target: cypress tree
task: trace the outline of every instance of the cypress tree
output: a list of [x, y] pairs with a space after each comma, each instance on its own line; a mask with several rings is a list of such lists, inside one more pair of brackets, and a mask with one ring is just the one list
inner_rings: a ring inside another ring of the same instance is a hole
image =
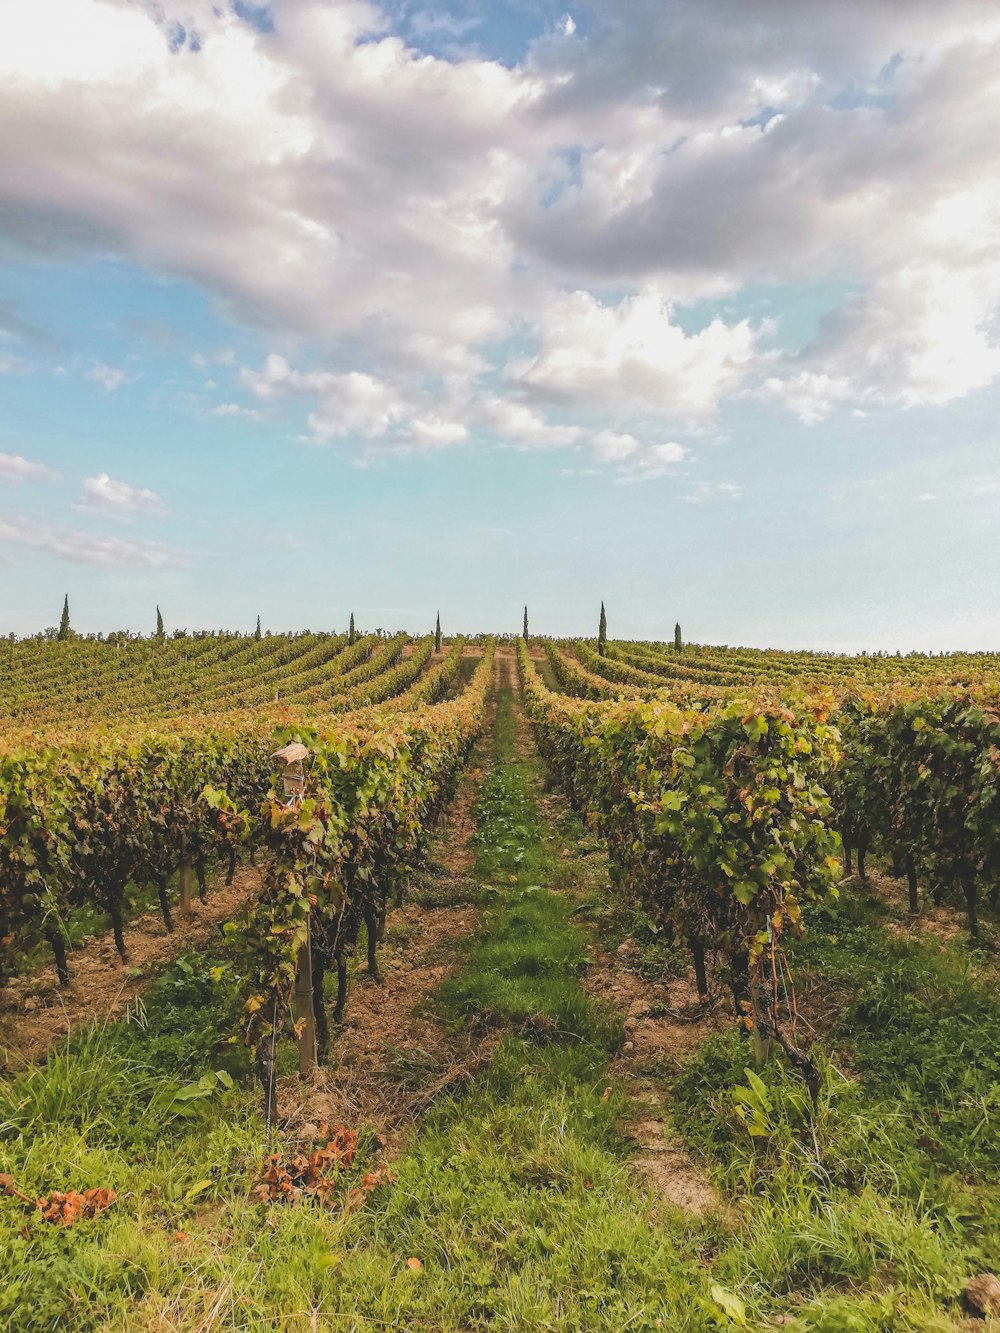
[[527, 606], [524, 607], [523, 632], [523, 638], [526, 644], [529, 642], [528, 613]]
[[435, 631], [435, 652], [440, 653], [441, 649], [441, 633], [440, 614], [438, 610]]
[[355, 624], [353, 611], [350, 616], [350, 622], [348, 634], [348, 642], [349, 646], [353, 646], [355, 641]]
[[159, 607], [157, 604], [156, 611], [156, 638], [162, 640], [165, 635], [165, 630], [162, 615]]
[[679, 622], [675, 624], [674, 643], [675, 651], [680, 653], [682, 649], [682, 640], [681, 629]]
[[604, 656], [607, 637], [607, 622], [605, 608], [603, 601], [601, 605], [597, 647], [599, 656]]
[[259, 614], [257, 617], [254, 638], [259, 641], [262, 638], [261, 621]]
[[64, 597], [64, 604], [60, 620], [57, 636], [58, 640], [66, 640], [70, 638], [71, 633], [68, 598], [68, 593]]

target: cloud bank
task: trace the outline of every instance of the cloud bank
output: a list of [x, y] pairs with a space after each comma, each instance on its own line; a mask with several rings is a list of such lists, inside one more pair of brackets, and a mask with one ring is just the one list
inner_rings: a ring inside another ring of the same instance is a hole
[[[649, 480], [668, 473], [732, 402], [750, 399], [811, 425], [840, 410], [910, 410], [950, 404], [1000, 377], [1000, 188], [994, 150], [1000, 131], [1000, 17], [985, 6], [890, 0], [754, 0], [628, 0], [566, 14], [512, 67], [459, 51], [447, 60], [405, 43], [375, 4], [276, 0], [258, 26], [208, 0], [10, 0], [0, 63], [0, 117], [18, 131], [0, 138], [0, 233], [7, 242], [49, 255], [111, 252], [208, 289], [232, 316], [265, 331], [273, 350], [260, 365], [234, 368], [232, 387], [247, 397], [214, 409], [221, 416], [254, 415], [268, 402], [301, 400], [314, 441], [360, 440], [364, 449], [439, 450], [491, 439], [519, 448], [583, 447], [624, 477]], [[783, 343], [781, 322], [716, 312], [700, 318], [697, 305], [823, 280], [848, 291], [805, 345]], [[408, 29], [411, 43], [443, 30], [431, 9]], [[125, 373], [100, 364], [89, 375], [113, 394]], [[80, 503], [116, 511], [130, 504], [86, 494]]]

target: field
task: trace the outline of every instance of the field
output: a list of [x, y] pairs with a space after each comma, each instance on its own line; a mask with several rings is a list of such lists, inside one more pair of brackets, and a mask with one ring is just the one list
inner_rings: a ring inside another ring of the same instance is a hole
[[839, 1333], [986, 1328], [1000, 1259], [1000, 934], [1000, 657], [985, 654], [852, 657], [647, 642], [356, 635], [352, 633], [0, 641], [0, 1326], [14, 1330], [695, 1330], [784, 1328]]

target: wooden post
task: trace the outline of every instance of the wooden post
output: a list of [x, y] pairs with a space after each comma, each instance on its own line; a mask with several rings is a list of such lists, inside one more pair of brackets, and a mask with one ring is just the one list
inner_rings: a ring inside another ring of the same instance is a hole
[[301, 1077], [307, 1077], [311, 1075], [317, 1064], [315, 1015], [313, 1005], [313, 989], [311, 943], [307, 935], [307, 941], [298, 951], [296, 966], [295, 1001], [296, 1022], [302, 1024], [301, 1033], [298, 1039], [299, 1061], [299, 1072]]
[[699, 937], [692, 936], [689, 941], [689, 945], [692, 952], [699, 1003], [705, 1004], [709, 1000], [704, 943]]
[[756, 1024], [751, 1033], [755, 1065], [759, 1070], [769, 1061], [773, 1045], [773, 1037], [763, 1037]]
[[272, 996], [265, 1011], [267, 1026], [257, 1048], [255, 1058], [256, 1066], [263, 1097], [263, 1111], [268, 1137], [275, 1126], [277, 1119], [276, 1077], [275, 1051], [277, 1031], [284, 1016], [278, 1012], [276, 999]]
[[905, 866], [908, 885], [908, 902], [910, 914], [918, 915], [920, 909], [918, 891], [918, 884], [915, 863], [912, 853], [907, 853]]
[[187, 852], [186, 845], [182, 845], [179, 872], [179, 886], [180, 908], [183, 915], [190, 916], [192, 912], [191, 901], [191, 867]]

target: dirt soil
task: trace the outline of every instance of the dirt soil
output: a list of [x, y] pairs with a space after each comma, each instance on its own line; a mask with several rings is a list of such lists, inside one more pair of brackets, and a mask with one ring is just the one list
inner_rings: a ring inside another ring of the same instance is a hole
[[[897, 879], [875, 868], [867, 869], [868, 893], [889, 903], [894, 910], [904, 915], [904, 919], [891, 920], [885, 924], [892, 934], [906, 938], [916, 933], [930, 933], [945, 942], [951, 941], [966, 928], [964, 912], [953, 903], [946, 903], [939, 907], [935, 906], [928, 892], [921, 886], [920, 893], [920, 913], [912, 918], [908, 912], [908, 891], [905, 879]], [[849, 879], [854, 893], [862, 894], [867, 890], [855, 874]]]
[[679, 1071], [708, 1037], [732, 1023], [719, 1003], [699, 1006], [693, 975], [660, 983], [648, 981], [631, 968], [638, 960], [638, 948], [627, 939], [614, 955], [592, 948], [592, 962], [583, 981], [587, 991], [616, 1011], [625, 1014], [625, 1043], [611, 1065], [611, 1073], [623, 1081], [635, 1106], [635, 1114], [622, 1128], [640, 1149], [635, 1164], [660, 1201], [700, 1215], [723, 1209], [722, 1201], [701, 1167], [673, 1134], [669, 1126], [669, 1107], [661, 1089], [664, 1073], [668, 1066]]
[[221, 886], [209, 894], [206, 905], [194, 898], [191, 917], [185, 919], [174, 905], [174, 931], [168, 934], [158, 909], [137, 915], [124, 929], [128, 961], [121, 963], [111, 933], [91, 938], [69, 954], [71, 982], [67, 989], [60, 988], [52, 964], [13, 982], [0, 995], [0, 1071], [20, 1069], [41, 1058], [53, 1043], [77, 1026], [120, 1014], [165, 966], [185, 950], [205, 947], [259, 887], [259, 871], [248, 866], [238, 868], [232, 886]]
[[411, 904], [393, 915], [392, 926], [405, 929], [401, 943], [388, 941], [379, 949], [383, 984], [372, 983], [363, 967], [351, 979], [344, 1025], [331, 1042], [328, 1066], [318, 1070], [310, 1083], [303, 1083], [297, 1075], [278, 1081], [279, 1121], [302, 1140], [312, 1140], [320, 1123], [373, 1126], [391, 1142], [401, 1137], [440, 1094], [459, 1088], [490, 1062], [496, 1042], [475, 1041], [471, 1032], [453, 1032], [438, 1017], [431, 1002], [434, 991], [460, 966], [455, 943], [475, 930], [479, 912], [472, 906], [423, 907]]

